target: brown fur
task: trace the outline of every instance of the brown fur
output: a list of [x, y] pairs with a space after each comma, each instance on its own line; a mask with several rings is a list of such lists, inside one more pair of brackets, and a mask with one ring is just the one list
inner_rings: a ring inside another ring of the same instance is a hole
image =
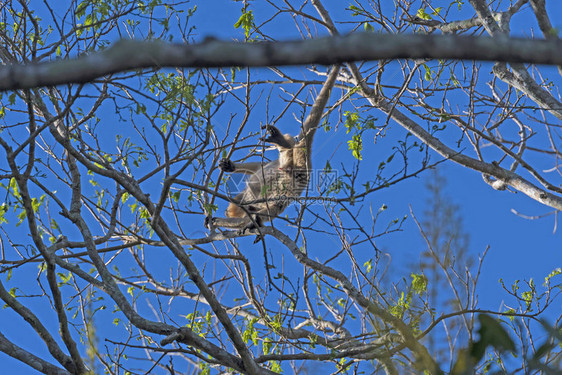
[[241, 207], [236, 204], [231, 202], [228, 206], [225, 212], [225, 216], [231, 218], [236, 218], [236, 217], [240, 218], [245, 216], [246, 215], [244, 211]]
[[290, 203], [292, 198], [300, 196], [307, 187], [312, 169], [311, 156], [312, 140], [322, 117], [323, 112], [339, 72], [339, 67], [334, 67], [330, 73], [315, 101], [304, 123], [297, 143], [293, 137], [288, 134], [283, 134], [276, 128], [272, 126], [266, 126], [269, 136], [263, 140], [273, 144], [279, 150], [279, 158], [264, 165], [253, 163], [235, 164], [227, 159], [220, 160], [219, 167], [226, 172], [244, 173], [251, 175], [244, 190], [233, 199], [238, 203], [230, 203], [225, 214], [227, 218], [213, 218], [211, 225], [230, 228], [241, 228], [270, 220], [281, 214]]

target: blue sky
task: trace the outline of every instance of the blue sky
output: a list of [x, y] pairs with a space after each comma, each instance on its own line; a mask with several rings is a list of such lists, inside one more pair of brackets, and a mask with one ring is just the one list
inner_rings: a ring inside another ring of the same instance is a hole
[[[513, 210], [529, 216], [537, 216], [554, 211], [519, 193], [494, 190], [483, 181], [481, 174], [447, 161], [441, 168], [447, 179], [446, 190], [453, 203], [459, 205], [466, 230], [470, 235], [470, 252], [474, 255], [482, 254], [486, 247], [490, 246], [483, 269], [480, 285], [480, 299], [483, 308], [499, 309], [504, 293], [498, 281], [501, 277], [508, 286], [516, 280], [534, 278], [539, 284], [554, 268], [562, 266], [562, 251], [560, 244], [562, 233], [552, 231], [555, 227], [554, 214], [539, 220], [528, 220], [514, 214]], [[432, 177], [429, 172], [418, 178], [411, 179], [374, 195], [370, 200], [375, 207], [384, 203], [389, 206], [389, 215], [398, 217], [409, 213], [410, 204], [418, 216], [422, 215], [427, 194], [424, 188], [426, 179]], [[220, 6], [225, 12], [216, 12], [217, 2], [200, 3], [194, 21], [201, 36], [217, 35], [221, 38], [232, 38], [236, 33], [229, 26], [235, 23], [240, 13], [240, 5], [225, 0]], [[423, 243], [412, 220], [408, 220], [404, 231], [408, 236], [398, 234], [384, 239], [380, 245], [393, 254], [393, 264], [404, 265], [403, 259], [416, 259]], [[533, 21], [536, 30], [536, 22], [529, 5], [514, 18], [511, 31], [513, 36], [528, 37], [529, 29], [528, 23]], [[329, 138], [327, 149], [339, 148], [338, 155], [343, 155], [347, 145], [340, 135], [326, 135], [320, 133], [319, 137]], [[281, 35], [280, 30], [290, 38], [298, 38], [292, 21], [288, 20], [286, 24], [276, 29], [275, 35]], [[551, 15], [562, 14], [562, 3], [550, 0], [546, 6]], [[251, 7], [258, 16], [261, 8], [271, 13], [271, 8], [260, 2], [252, 2]], [[482, 73], [491, 71], [492, 64], [482, 63]], [[377, 155], [376, 146], [365, 146], [373, 148], [368, 151], [376, 161]], [[331, 159], [331, 152], [326, 152], [319, 156], [320, 160]], [[315, 140], [315, 153], [319, 144], [323, 144], [324, 138]], [[325, 1], [324, 5], [329, 8], [339, 2]], [[375, 117], [384, 118], [380, 112], [370, 111]], [[543, 70], [554, 72], [556, 67], [542, 67]], [[552, 21], [561, 26], [560, 21], [553, 16]], [[400, 80], [399, 68], [396, 68], [396, 78]], [[390, 131], [403, 132], [395, 127]], [[551, 311], [556, 317], [559, 311]], [[556, 77], [555, 73], [547, 77]], [[237, 38], [242, 38], [239, 32]]]
[[[512, 210], [531, 216], [542, 215], [552, 211], [520, 193], [494, 190], [484, 183], [480, 174], [449, 162], [439, 166], [447, 179], [446, 192], [453, 203], [458, 205], [465, 229], [470, 234], [470, 254], [476, 257], [490, 246], [480, 277], [479, 298], [481, 308], [497, 310], [501, 308], [503, 302], [512, 303], [508, 295], [503, 292], [498, 280], [503, 279], [507, 286], [517, 280], [534, 278], [539, 285], [552, 270], [562, 266], [562, 252], [560, 246], [560, 230], [553, 232], [555, 224], [553, 215], [539, 220], [528, 220], [514, 214]], [[376, 209], [385, 204], [389, 207], [378, 225], [383, 226], [387, 221], [409, 215], [411, 208], [419, 219], [425, 210], [428, 194], [424, 186], [432, 174], [427, 172], [371, 195], [366, 203]], [[197, 28], [196, 37], [213, 36], [226, 39], [243, 39], [243, 33], [233, 27], [240, 14], [241, 3], [229, 1], [198, 1], [187, 5], [197, 4], [198, 9], [192, 21]], [[418, 260], [424, 244], [413, 221], [410, 216], [406, 221], [401, 232], [382, 237], [377, 243], [378, 247], [390, 256], [393, 273], [388, 275], [389, 282], [398, 282]], [[348, 150], [345, 130], [341, 125], [336, 132], [318, 132], [314, 150], [318, 168], [327, 160], [341, 172], [343, 166], [350, 167], [355, 161]], [[391, 152], [395, 141], [405, 136], [405, 131], [393, 123], [384, 141], [374, 144], [372, 133], [366, 133], [362, 166], [366, 171]], [[3, 322], [0, 331], [24, 347], [34, 347], [35, 338], [19, 317], [3, 309], [0, 313]], [[275, 90], [268, 108], [259, 106], [252, 115], [253, 125], [248, 129], [258, 133], [260, 124], [267, 123], [276, 113], [277, 106], [282, 106], [282, 94]], [[284, 21], [266, 27], [265, 31], [273, 34], [279, 39], [299, 38], [291, 18], [285, 17]], [[528, 36], [528, 22], [533, 22], [531, 9], [527, 8], [513, 25], [512, 34], [520, 36]], [[34, 374], [33, 370], [0, 353], [0, 360], [4, 361], [4, 369], [7, 373]], [[297, 134], [298, 125], [293, 116], [297, 109], [291, 109], [278, 124], [283, 130]], [[26, 285], [26, 279], [34, 283], [37, 271], [31, 267], [25, 275], [14, 274], [10, 285]], [[291, 259], [288, 252], [273, 254], [278, 261], [283, 261], [289, 271], [299, 272], [299, 265]], [[263, 264], [261, 248], [251, 245], [253, 238], [240, 241], [246, 248], [257, 253], [252, 259], [256, 266]], [[170, 267], [165, 263], [169, 255], [150, 253], [154, 262], [160, 262], [157, 272], [164, 276]], [[323, 238], [311, 252], [335, 251], [339, 245]], [[238, 109], [226, 107], [217, 116], [217, 127], [224, 126], [227, 120]], [[251, 2], [256, 17], [267, 18], [262, 11], [272, 12], [262, 2]], [[195, 236], [203, 235], [202, 217], [194, 217], [191, 226]], [[304, 67], [283, 69], [295, 76], [310, 76]], [[561, 2], [550, 1], [550, 15], [562, 14]], [[561, 304], [559, 300], [547, 313], [547, 317], [557, 317], [560, 313]], [[273, 77], [269, 71], [265, 68], [252, 70], [254, 77]], [[56, 317], [52, 314], [45, 314], [45, 324], [56, 328]], [[115, 112], [107, 111], [100, 116], [109, 123], [115, 119]], [[364, 111], [379, 121], [386, 120], [379, 111]], [[100, 323], [111, 322], [113, 315], [109, 312], [101, 314]], [[256, 96], [269, 94], [273, 88], [265, 86], [256, 91]], [[31, 308], [41, 310], [45, 301], [37, 302], [31, 301]], [[483, 62], [480, 71], [488, 73], [493, 65]], [[399, 85], [402, 78], [397, 64], [394, 74]], [[451, 146], [457, 138], [448, 132], [446, 140]], [[358, 259], [367, 259], [373, 255], [358, 251]], [[246, 155], [244, 150], [235, 151], [234, 157], [242, 158]], [[341, 2], [325, 1], [328, 10]], [[538, 159], [537, 164], [549, 168], [549, 162]], [[45, 349], [37, 348], [37, 352], [48, 357]], [[280, 249], [276, 243], [269, 243], [274, 251]], [[219, 212], [224, 211], [225, 203], [219, 202]], [[434, 153], [431, 161], [441, 160]], [[335, 123], [338, 117], [332, 114], [330, 118]], [[558, 75], [556, 83], [559, 87], [562, 82]], [[341, 90], [334, 90], [335, 95], [341, 96]], [[12, 230], [21, 230], [24, 237], [24, 227]], [[555, 68], [544, 68], [553, 73]], [[294, 213], [293, 206], [287, 212]], [[366, 217], [363, 211], [361, 219]], [[260, 277], [264, 274], [256, 271]]]

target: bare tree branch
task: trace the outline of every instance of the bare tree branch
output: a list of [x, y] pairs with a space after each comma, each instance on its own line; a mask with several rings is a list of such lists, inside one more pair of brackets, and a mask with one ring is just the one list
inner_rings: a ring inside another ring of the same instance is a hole
[[30, 324], [45, 343], [48, 349], [50, 354], [70, 372], [76, 372], [76, 368], [71, 358], [64, 353], [58, 345], [46, 327], [41, 323], [40, 319], [25, 306], [18, 301], [5, 289], [3, 284], [0, 281], [0, 297], [4, 302], [21, 316], [24, 320]]
[[[462, 227], [461, 210], [444, 195], [444, 181], [435, 174], [429, 175], [430, 210], [419, 217], [416, 248], [421, 247], [419, 262], [399, 250], [402, 238], [412, 242], [410, 219], [394, 202], [421, 204], [427, 190], [393, 194], [396, 185], [450, 160], [463, 166], [453, 178], [478, 178], [469, 169], [477, 171], [492, 188], [525, 194], [549, 207], [554, 221], [562, 207], [562, 159], [560, 78], [554, 68], [537, 64], [562, 65], [561, 41], [553, 27], [554, 14], [544, 0], [472, 0], [442, 8], [423, 0], [401, 0], [389, 8], [384, 0], [355, 0], [351, 3], [289, 0], [239, 3], [242, 13], [237, 24], [212, 25], [225, 39], [200, 39], [203, 32], [182, 0], [167, 2], [82, 2], [67, 9], [46, 0], [40, 6], [21, 0], [6, 0], [0, 4], [0, 92], [0, 122], [0, 188], [5, 198], [0, 208], [0, 298], [14, 317], [28, 324], [31, 338], [11, 337], [8, 319], [0, 336], [0, 354], [13, 356], [17, 369], [29, 367], [44, 373], [242, 373], [247, 374], [306, 373], [309, 366], [328, 366], [336, 373], [441, 373], [532, 369], [538, 347], [535, 323], [560, 300], [560, 268], [549, 273], [542, 285], [523, 280], [500, 287], [509, 295], [497, 309], [482, 309], [477, 295], [487, 247], [477, 261]], [[307, 196], [257, 197], [247, 205], [285, 200], [293, 205], [267, 227], [243, 231], [209, 231], [202, 225], [204, 213], [213, 213], [232, 201], [245, 181], [215, 171], [221, 156], [256, 167], [272, 161], [259, 139], [262, 124], [271, 124], [309, 143], [321, 118], [321, 128], [308, 155], [316, 165]], [[458, 353], [478, 340], [478, 313], [496, 317], [520, 339], [515, 358], [493, 349], [463, 366]], [[539, 361], [548, 368], [559, 369], [560, 346], [552, 347]], [[267, 66], [271, 69], [221, 69], [233, 66]], [[517, 35], [537, 36], [538, 40], [510, 38], [512, 28]], [[323, 114], [332, 84], [334, 100]], [[263, 253], [251, 241], [258, 233]], [[469, 190], [470, 203], [483, 198]], [[330, 73], [313, 63], [335, 66]], [[492, 236], [510, 224], [494, 227]], [[116, 36], [128, 38], [112, 45]], [[505, 200], [507, 193], [493, 193]]]
[[71, 373], [51, 364], [48, 362], [28, 352], [10, 341], [0, 332], [0, 350], [10, 356], [19, 360], [42, 373], [52, 375], [70, 375]]
[[558, 40], [536, 40], [501, 37], [493, 38], [444, 35], [431, 35], [409, 34], [387, 35], [368, 33], [355, 33], [344, 36], [334, 36], [302, 41], [242, 43], [208, 40], [198, 44], [185, 45], [129, 40], [121, 40], [106, 50], [68, 60], [26, 65], [13, 64], [0, 69], [0, 91], [73, 83], [89, 82], [105, 75], [143, 68], [186, 67], [270, 66], [316, 64], [334, 64], [352, 61], [407, 58], [460, 59], [562, 65], [562, 43]]

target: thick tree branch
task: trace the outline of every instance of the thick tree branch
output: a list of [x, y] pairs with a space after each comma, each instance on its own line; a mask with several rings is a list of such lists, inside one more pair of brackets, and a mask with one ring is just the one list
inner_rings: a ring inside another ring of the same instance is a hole
[[491, 176], [495, 179], [502, 182], [541, 203], [557, 209], [562, 209], [562, 198], [545, 190], [538, 187], [519, 175], [509, 171], [497, 165], [486, 163], [456, 151], [447, 146], [416, 123], [401, 112], [392, 107], [392, 104], [384, 100], [379, 100], [375, 97], [365, 93], [368, 100], [375, 106], [390, 116], [398, 123], [417, 137], [435, 151], [444, 157], [464, 166], [479, 172], [486, 176]]
[[[512, 61], [512, 65], [513, 73], [509, 72], [505, 64], [499, 63], [495, 65], [493, 70], [495, 75], [510, 85], [522, 91], [540, 106], [551, 113], [559, 119], [562, 119], [562, 104], [557, 100], [546, 90], [535, 81], [523, 65]], [[470, 0], [480, 19], [484, 25], [487, 32], [495, 38], [503, 38], [505, 35], [498, 24], [495, 20], [486, 2], [482, 0]]]
[[0, 297], [7, 305], [21, 316], [25, 321], [29, 323], [38, 334], [44, 342], [48, 349], [50, 354], [70, 372], [74, 373], [76, 372], [76, 368], [71, 358], [64, 353], [58, 345], [46, 327], [41, 323], [40, 319], [25, 306], [22, 304], [6, 290], [0, 281]]
[[[47, 266], [46, 269], [47, 279], [52, 295], [59, 324], [59, 329], [61, 337], [70, 354], [77, 373], [85, 373], [86, 369], [76, 344], [70, 332], [68, 325], [68, 320], [65, 311], [61, 293], [56, 278], [56, 267], [53, 255], [47, 247], [43, 244], [35, 216], [32, 214], [27, 214], [26, 217], [32, 238], [36, 247], [44, 258]], [[5, 141], [1, 140], [0, 143], [6, 151], [7, 161], [11, 171], [17, 183], [20, 194], [21, 203], [27, 213], [33, 213], [32, 198], [27, 186], [28, 182], [27, 178], [19, 172], [13, 151]]]
[[53, 365], [46, 361], [34, 355], [14, 344], [3, 335], [0, 332], [0, 351], [14, 358], [19, 360], [42, 373], [52, 375], [68, 375], [72, 373]]
[[408, 58], [462, 59], [558, 65], [562, 65], [562, 42], [558, 40], [535, 40], [511, 38], [504, 36], [494, 38], [447, 35], [390, 34], [357, 33], [344, 36], [334, 36], [302, 41], [243, 43], [208, 40], [199, 44], [185, 45], [129, 40], [119, 41], [106, 50], [74, 59], [27, 65], [11, 64], [0, 69], [0, 91], [62, 84], [88, 82], [105, 75], [141, 68], [179, 67], [272, 66], [278, 65], [333, 64], [351, 61]]
[[[422, 127], [394, 107], [391, 103], [377, 95], [365, 82], [355, 63], [349, 63], [348, 66], [355, 80], [356, 84], [360, 87], [363, 94], [373, 106], [381, 110], [435, 151], [444, 157], [464, 166], [482, 173], [485, 178], [490, 179], [490, 177], [521, 192], [535, 200], [553, 208], [562, 209], [562, 198], [538, 187], [522, 177], [497, 165], [483, 162], [458, 152], [452, 149], [433, 136]], [[493, 19], [489, 10], [484, 3], [478, 0], [470, 0], [476, 10], [482, 13], [480, 19], [490, 33], [495, 33], [494, 40], [505, 40], [508, 38], [502, 34], [497, 24]], [[561, 107], [553, 98], [547, 109], [558, 117]], [[528, 74], [520, 64], [515, 64], [514, 68], [525, 77], [524, 73]], [[333, 22], [325, 17], [324, 21], [333, 26]], [[315, 6], [322, 6], [319, 2], [315, 1]], [[544, 102], [537, 102], [544, 107]], [[495, 68], [501, 64], [496, 64]]]
[[[202, 338], [187, 327], [178, 328], [163, 323], [151, 321], [138, 314], [119, 289], [117, 284], [97, 251], [94, 239], [89, 227], [81, 215], [80, 192], [80, 173], [75, 162], [80, 162], [115, 179], [127, 187], [130, 192], [141, 201], [149, 206], [151, 213], [154, 209], [154, 205], [144, 193], [123, 175], [114, 170], [105, 170], [94, 165], [73, 148], [65, 134], [65, 129], [62, 123], [55, 121], [38, 95], [35, 93], [34, 105], [37, 109], [50, 124], [51, 135], [68, 151], [68, 166], [70, 170], [72, 179], [72, 197], [69, 210], [64, 210], [63, 216], [69, 218], [77, 227], [82, 235], [87, 252], [101, 277], [106, 291], [133, 325], [141, 329], [151, 332], [164, 335], [178, 334], [176, 339], [200, 349], [220, 361], [225, 365], [243, 373], [267, 373], [266, 369], [258, 368], [239, 334], [235, 329], [223, 310], [210, 290], [179, 244], [173, 249], [182, 256], [183, 263], [189, 266], [188, 272], [192, 278], [196, 279], [204, 297], [212, 303], [212, 307], [221, 309], [219, 319], [229, 325], [228, 334], [235, 335], [237, 348], [244, 352], [241, 360], [219, 347]], [[165, 225], [162, 220], [157, 220], [161, 225], [155, 226], [157, 233]], [[164, 236], [172, 235], [169, 229]], [[165, 245], [170, 245], [169, 241], [164, 241]], [[31, 206], [28, 211], [33, 212]]]

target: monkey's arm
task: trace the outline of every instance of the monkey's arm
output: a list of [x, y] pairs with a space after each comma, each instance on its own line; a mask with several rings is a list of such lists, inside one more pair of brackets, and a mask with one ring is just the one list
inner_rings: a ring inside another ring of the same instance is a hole
[[229, 159], [224, 158], [219, 161], [219, 167], [223, 172], [234, 173], [249, 174], [253, 174], [259, 170], [264, 165], [260, 162], [236, 163], [233, 162]]
[[312, 141], [321, 119], [326, 105], [330, 96], [333, 87], [339, 74], [340, 66], [338, 65], [333, 66], [316, 99], [303, 125], [299, 138], [299, 142], [305, 140], [307, 149], [311, 150]]

